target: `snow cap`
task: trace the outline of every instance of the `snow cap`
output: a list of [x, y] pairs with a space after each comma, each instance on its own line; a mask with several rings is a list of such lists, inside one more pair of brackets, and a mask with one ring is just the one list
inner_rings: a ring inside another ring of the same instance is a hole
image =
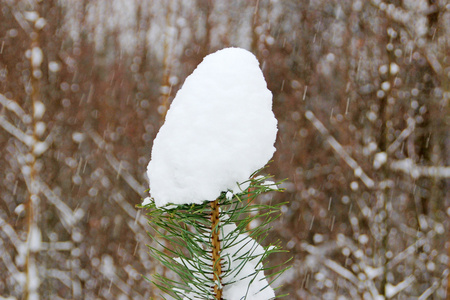
[[236, 193], [241, 192], [237, 184], [247, 180], [252, 173], [265, 165], [276, 150], [274, 146], [277, 130], [277, 122], [272, 111], [272, 94], [268, 89], [256, 57], [248, 51], [240, 48], [227, 48], [206, 56], [184, 83], [174, 99], [167, 113], [165, 122], [154, 140], [151, 158], [147, 172], [150, 183], [150, 192], [158, 207], [170, 204], [199, 204], [206, 200], [212, 201], [219, 197], [222, 191], [232, 190]]

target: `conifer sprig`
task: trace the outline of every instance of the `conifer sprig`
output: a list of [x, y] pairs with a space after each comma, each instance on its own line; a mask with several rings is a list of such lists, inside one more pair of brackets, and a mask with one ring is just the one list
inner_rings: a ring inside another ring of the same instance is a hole
[[[169, 206], [157, 208], [154, 201], [140, 208], [148, 209], [147, 213], [149, 224], [153, 230], [150, 236], [155, 242], [156, 246], [149, 246], [151, 255], [164, 266], [179, 278], [170, 278], [157, 274], [153, 275], [152, 282], [163, 291], [176, 299], [222, 299], [222, 292], [225, 287], [241, 280], [248, 279], [252, 282], [257, 279], [258, 273], [281, 268], [285, 264], [269, 267], [265, 267], [263, 263], [269, 255], [276, 253], [283, 252], [278, 245], [272, 245], [264, 249], [263, 253], [259, 253], [260, 244], [266, 237], [270, 228], [269, 224], [280, 216], [280, 207], [285, 203], [269, 204], [258, 204], [253, 202], [259, 194], [275, 191], [279, 192], [283, 190], [277, 187], [282, 182], [266, 184], [269, 176], [254, 176], [240, 186], [249, 186], [245, 190], [230, 197], [231, 192], [224, 192], [214, 201], [206, 201], [202, 204]], [[239, 276], [248, 262], [256, 266], [255, 270], [243, 278]], [[251, 229], [249, 224], [257, 218], [259, 225]], [[277, 277], [287, 268], [284, 268], [273, 275]]]

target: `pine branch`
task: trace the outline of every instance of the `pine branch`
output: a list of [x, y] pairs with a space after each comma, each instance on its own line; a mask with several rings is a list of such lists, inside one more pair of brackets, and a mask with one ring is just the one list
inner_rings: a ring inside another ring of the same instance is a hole
[[[264, 275], [264, 271], [270, 271], [275, 278], [285, 270], [285, 263], [275, 266], [265, 267], [264, 262], [269, 255], [276, 253], [283, 252], [278, 245], [263, 248], [259, 243], [265, 239], [270, 229], [269, 223], [279, 217], [280, 208], [284, 203], [266, 205], [253, 203], [257, 196], [263, 193], [274, 191], [281, 191], [275, 183], [266, 180], [270, 177], [258, 176], [252, 173], [252, 178], [240, 185], [246, 189], [231, 196], [230, 191], [224, 192], [214, 201], [206, 201], [201, 204], [170, 205], [158, 208], [152, 199], [149, 204], [139, 207], [149, 209], [147, 215], [153, 233], [149, 234], [154, 241], [156, 246], [149, 246], [151, 255], [176, 276], [168, 278], [155, 274], [151, 281], [159, 288], [176, 299], [209, 300], [222, 300], [231, 289], [236, 289], [236, 285], [248, 285], [246, 290], [242, 290], [242, 299], [258, 294], [269, 286], [269, 279]], [[258, 227], [250, 229], [249, 224], [258, 218]]]

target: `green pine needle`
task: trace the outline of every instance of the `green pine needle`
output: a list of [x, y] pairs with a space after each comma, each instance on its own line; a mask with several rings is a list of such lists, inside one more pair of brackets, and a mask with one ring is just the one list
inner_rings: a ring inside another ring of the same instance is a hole
[[[233, 225], [235, 229], [221, 239], [221, 253], [236, 246], [240, 247], [232, 257], [225, 255], [221, 256], [222, 273], [220, 277], [221, 281], [228, 278], [228, 285], [234, 282], [229, 278], [243, 279], [237, 276], [247, 263], [251, 263], [259, 267], [251, 274], [247, 274], [252, 283], [259, 272], [280, 270], [273, 273], [271, 281], [267, 280], [271, 285], [288, 267], [284, 267], [288, 261], [276, 266], [266, 267], [263, 263], [269, 255], [285, 252], [277, 244], [265, 248], [262, 254], [256, 252], [260, 243], [266, 238], [271, 228], [269, 224], [280, 216], [280, 207], [286, 203], [270, 204], [255, 204], [254, 202], [258, 195], [270, 192], [283, 192], [278, 187], [281, 182], [267, 185], [263, 183], [271, 176], [256, 176], [260, 170], [252, 174], [251, 179], [238, 185], [242, 187], [250, 183], [249, 188], [235, 195], [230, 199], [226, 199], [226, 192], [222, 193], [218, 199], [220, 221], [216, 228], [211, 228], [211, 208], [209, 200], [199, 204], [180, 205], [157, 208], [154, 201], [144, 206], [137, 206], [147, 210], [146, 214], [153, 233], [149, 235], [156, 244], [149, 246], [151, 256], [176, 275], [179, 279], [170, 279], [157, 274], [153, 275], [151, 282], [162, 291], [175, 298], [180, 300], [189, 295], [204, 299], [216, 299], [214, 293], [214, 286], [220, 283], [213, 281], [213, 273], [214, 269], [211, 250], [212, 246], [211, 242], [213, 232], [223, 232], [223, 227]], [[230, 258], [239, 263], [235, 269], [230, 270], [226, 269], [231, 263]], [[249, 226], [254, 220], [259, 220], [259, 225], [255, 228], [249, 230]], [[249, 236], [244, 241], [242, 234]]]

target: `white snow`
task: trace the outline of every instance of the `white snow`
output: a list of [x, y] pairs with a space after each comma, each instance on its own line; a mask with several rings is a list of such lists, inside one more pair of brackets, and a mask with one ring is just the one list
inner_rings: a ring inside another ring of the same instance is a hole
[[33, 153], [37, 156], [41, 155], [42, 154], [48, 149], [49, 145], [48, 143], [44, 141], [45, 142], [38, 142], [33, 145]]
[[392, 285], [391, 283], [387, 283], [385, 288], [386, 294], [386, 296], [388, 299], [393, 297], [400, 292], [406, 288], [410, 285], [411, 285], [414, 280], [415, 282], [415, 277], [412, 275], [396, 285]]
[[365, 234], [363, 234], [359, 236], [358, 239], [359, 243], [364, 244], [362, 245], [366, 244], [369, 240], [368, 236]]
[[45, 19], [44, 18], [40, 18], [36, 20], [35, 24], [35, 28], [39, 30], [43, 28], [47, 23]]
[[43, 53], [41, 49], [42, 48], [37, 47], [33, 47], [31, 51], [31, 60], [33, 67], [37, 68], [40, 67], [41, 64], [43, 60]]
[[45, 112], [45, 106], [41, 101], [37, 101], [35, 102], [34, 103], [34, 118], [39, 119], [41, 119], [43, 116]]
[[315, 235], [314, 233], [313, 240], [315, 244], [318, 244], [324, 241], [324, 236], [321, 234], [316, 233]]
[[61, 70], [61, 66], [58, 62], [54, 61], [50, 61], [48, 65], [48, 69], [52, 72], [55, 73]]
[[23, 204], [19, 204], [14, 210], [14, 212], [18, 215], [20, 215], [25, 209], [25, 205]]
[[380, 66], [379, 70], [380, 74], [386, 74], [388, 70], [388, 66], [387, 65], [384, 65]]
[[27, 288], [29, 292], [28, 299], [32, 300], [39, 299], [38, 289], [40, 285], [40, 278], [39, 274], [38, 269], [34, 260], [30, 260], [32, 261], [28, 263], [28, 273]]
[[407, 173], [411, 174], [411, 176], [415, 179], [417, 179], [420, 175], [420, 173], [417, 167], [412, 159], [408, 158], [401, 160], [392, 162], [391, 164], [391, 168], [395, 170], [401, 170]]
[[40, 121], [35, 124], [35, 132], [37, 136], [42, 136], [45, 132], [46, 126], [47, 125], [43, 122]]
[[277, 130], [277, 122], [272, 111], [272, 94], [268, 89], [256, 57], [248, 51], [238, 48], [226, 48], [205, 57], [195, 70], [186, 80], [183, 86], [178, 92], [167, 113], [166, 120], [154, 141], [151, 160], [148, 166], [148, 175], [151, 195], [155, 200], [156, 205], [160, 207], [170, 203], [177, 204], [201, 203], [206, 200], [214, 200], [224, 191], [241, 192], [236, 182], [243, 182], [256, 170], [264, 166], [272, 156], [275, 150], [274, 146]]
[[[221, 236], [222, 241], [226, 235], [229, 242], [225, 241], [221, 252], [223, 276], [222, 279], [223, 290], [222, 298], [229, 300], [240, 300], [245, 298], [247, 300], [268, 300], [275, 297], [274, 290], [269, 286], [262, 270], [263, 266], [261, 261], [264, 253], [263, 247], [246, 234], [239, 234], [236, 230], [236, 225], [232, 224], [222, 225]], [[181, 258], [175, 258], [177, 262], [186, 266], [193, 271], [197, 272], [209, 263], [201, 260], [187, 261]], [[190, 285], [193, 291], [183, 295], [185, 300], [190, 299], [198, 300], [203, 299], [198, 296], [202, 293], [194, 285]], [[248, 259], [249, 254], [253, 257]], [[203, 265], [196, 265], [201, 262]]]
[[370, 280], [372, 280], [383, 274], [383, 269], [382, 267], [374, 268], [370, 266], [366, 265], [363, 268], [364, 273], [365, 273]]
[[39, 14], [35, 11], [26, 11], [23, 13], [23, 17], [24, 16], [26, 20], [33, 22], [37, 20], [39, 18]]
[[386, 164], [387, 158], [387, 153], [385, 152], [379, 152], [375, 154], [374, 159], [373, 165], [375, 169], [379, 169], [385, 162]]
[[264, 183], [265, 186], [275, 189], [278, 189], [278, 186], [274, 181], [270, 180], [266, 180]]
[[406, 174], [408, 174], [415, 179], [419, 178], [421, 176], [425, 176], [439, 178], [450, 178], [450, 167], [444, 166], [420, 166], [415, 163], [412, 159], [408, 158], [400, 160], [393, 161], [390, 166], [392, 170], [402, 171]]
[[388, 81], [384, 81], [381, 85], [382, 90], [387, 91], [389, 90], [391, 86], [389, 82]]
[[399, 66], [395, 63], [391, 63], [390, 66], [390, 72], [392, 75], [396, 75], [399, 71]]
[[85, 138], [85, 134], [84, 134], [80, 132], [74, 132], [72, 135], [72, 137], [73, 141], [77, 143], [81, 143]]
[[17, 298], [13, 297], [14, 296], [6, 297], [0, 296], [0, 300], [17, 300]]
[[34, 224], [30, 229], [30, 231], [28, 239], [29, 245], [29, 249], [33, 252], [37, 252], [41, 249], [42, 241], [41, 232], [38, 227], [37, 228]]
[[142, 206], [143, 206], [147, 205], [151, 203], [151, 198], [149, 197], [145, 197], [147, 198], [143, 199]]
[[114, 276], [115, 272], [114, 262], [112, 257], [108, 255], [103, 255], [102, 257], [101, 266], [100, 268], [102, 273], [108, 277], [108, 278]]
[[[225, 243], [224, 249], [221, 254], [225, 262], [229, 262], [229, 265], [225, 263], [224, 269], [228, 270], [232, 270], [223, 280], [225, 285], [223, 289], [223, 298], [229, 300], [240, 300], [246, 295], [246, 300], [268, 300], [274, 298], [275, 294], [265, 278], [263, 271], [260, 271], [263, 266], [261, 261], [264, 250], [260, 245], [246, 234], [239, 234], [236, 240], [233, 239], [231, 247]], [[236, 227], [234, 224], [228, 224], [223, 227], [223, 237], [234, 234]], [[242, 257], [246, 257], [250, 253], [254, 257], [243, 264]]]

